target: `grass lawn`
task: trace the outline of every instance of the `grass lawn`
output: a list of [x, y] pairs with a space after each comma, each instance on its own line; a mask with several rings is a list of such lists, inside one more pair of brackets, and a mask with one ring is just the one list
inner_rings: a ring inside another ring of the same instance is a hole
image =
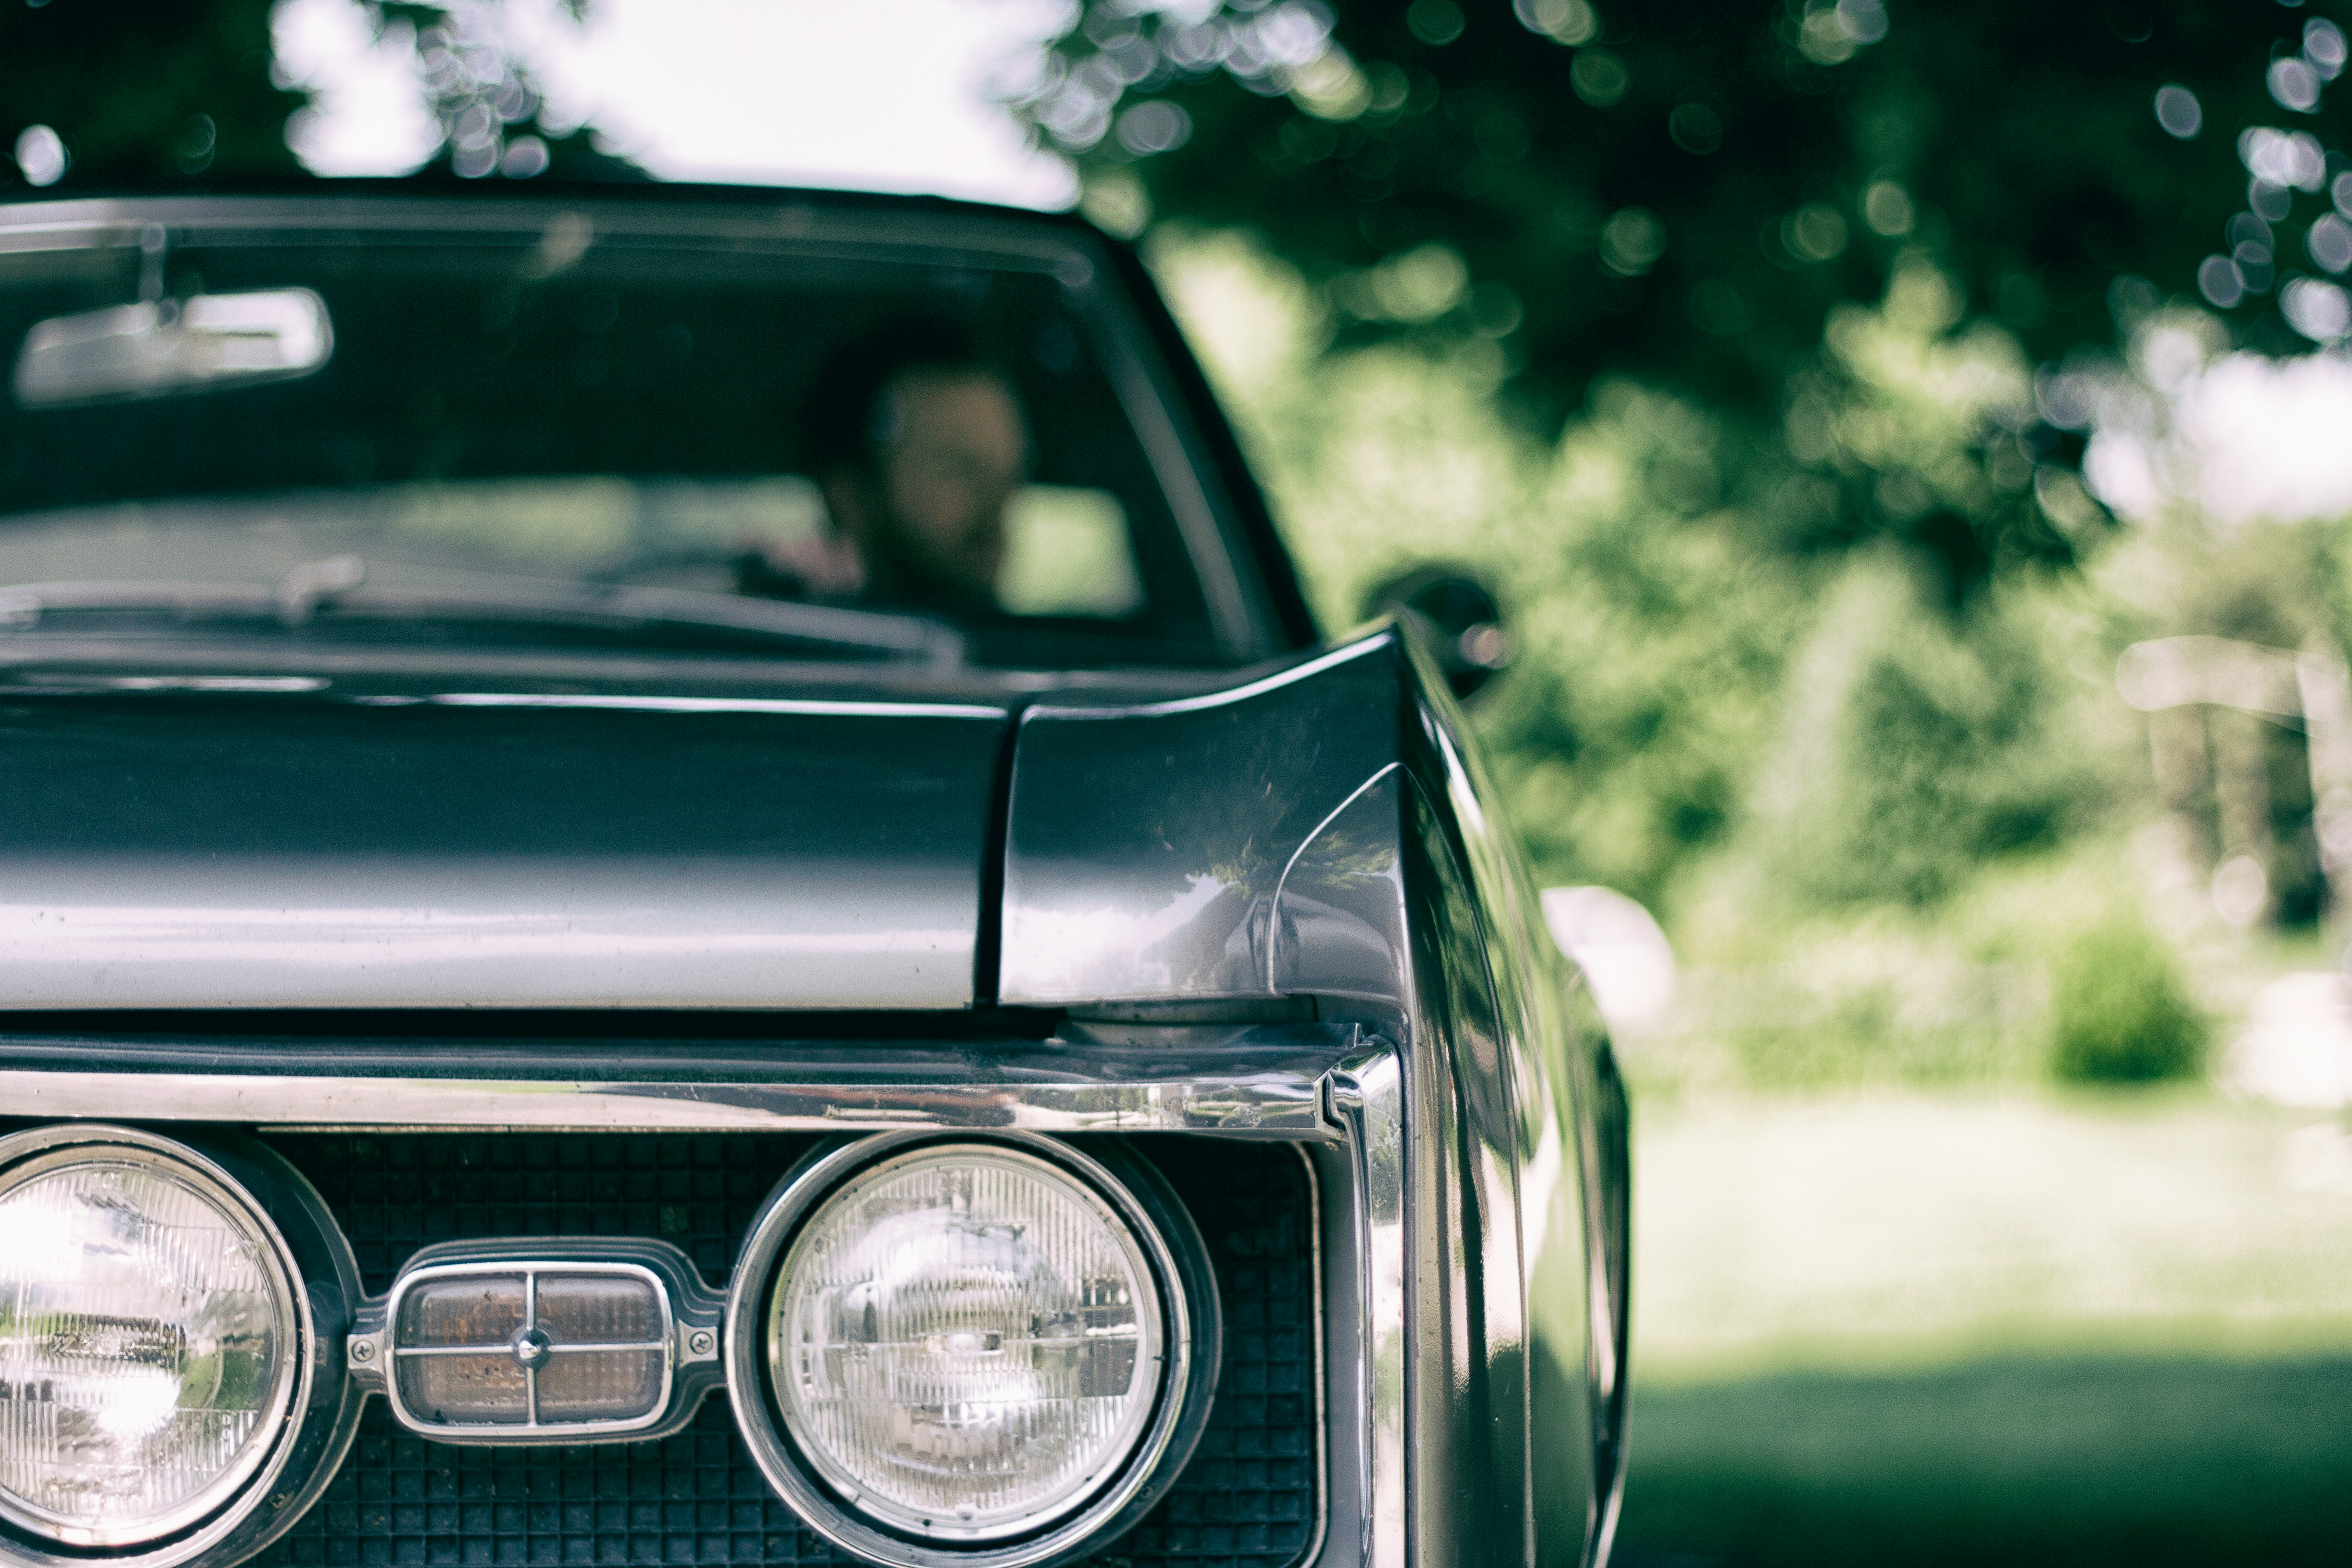
[[1636, 1325], [1631, 1483], [1622, 1540], [1625, 1564], [2032, 1563], [2352, 1563], [2352, 1142], [2325, 1119], [2175, 1091], [2117, 1097], [1720, 1099], [1646, 1107], [1638, 1123]]

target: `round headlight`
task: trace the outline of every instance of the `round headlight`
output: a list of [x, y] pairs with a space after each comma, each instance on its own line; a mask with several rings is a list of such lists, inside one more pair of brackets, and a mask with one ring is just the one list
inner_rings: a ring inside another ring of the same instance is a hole
[[1083, 1558], [1139, 1521], [1172, 1485], [1208, 1418], [1222, 1342], [1215, 1282], [1196, 1227], [1158, 1170], [1118, 1140], [1075, 1143], [1011, 1131], [982, 1141], [888, 1132], [834, 1144], [814, 1154], [779, 1186], [747, 1239], [730, 1297], [726, 1369], [740, 1428], [767, 1479], [804, 1521], [835, 1544], [888, 1568], [1030, 1568]]
[[89, 1547], [144, 1542], [188, 1527], [221, 1508], [260, 1468], [285, 1426], [303, 1353], [295, 1282], [274, 1228], [245, 1193], [194, 1158], [175, 1158], [159, 1140], [66, 1146], [26, 1160], [0, 1174], [0, 1518], [53, 1542]]
[[812, 1215], [786, 1255], [767, 1324], [771, 1376], [787, 1430], [812, 1463], [854, 1507], [909, 1533], [944, 1540], [983, 1540], [1038, 1528], [1076, 1508], [1131, 1454], [1160, 1394], [1163, 1339], [1160, 1297], [1150, 1261], [1130, 1226], [1095, 1192], [1045, 1161], [1015, 1150], [965, 1146], [912, 1152], [883, 1162], [851, 1179]]

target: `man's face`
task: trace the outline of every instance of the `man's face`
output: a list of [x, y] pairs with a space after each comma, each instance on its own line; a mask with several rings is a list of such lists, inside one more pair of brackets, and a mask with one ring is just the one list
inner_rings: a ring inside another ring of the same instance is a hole
[[886, 394], [890, 428], [875, 481], [866, 489], [868, 516], [852, 521], [861, 546], [886, 557], [913, 592], [942, 591], [950, 596], [992, 601], [1005, 549], [1005, 506], [1025, 475], [1028, 442], [1022, 414], [1009, 388], [994, 375], [981, 371], [918, 371], [900, 377]]

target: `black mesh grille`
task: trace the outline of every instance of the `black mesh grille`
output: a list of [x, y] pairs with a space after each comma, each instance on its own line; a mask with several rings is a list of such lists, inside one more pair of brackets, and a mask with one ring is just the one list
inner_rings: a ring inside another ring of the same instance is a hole
[[[320, 1505], [257, 1562], [268, 1568], [354, 1568], [416, 1564], [808, 1564], [854, 1562], [820, 1541], [773, 1495], [738, 1437], [722, 1396], [714, 1395], [688, 1431], [658, 1442], [507, 1450], [427, 1443], [397, 1427], [381, 1401], [372, 1401], [352, 1452]], [[1142, 1141], [1201, 1226], [1219, 1282], [1226, 1342], [1213, 1415], [1192, 1460], [1166, 1500], [1109, 1552], [1140, 1568], [1280, 1568], [1297, 1560], [1312, 1535], [1315, 1497], [1312, 1229], [1307, 1174], [1289, 1148], [1181, 1139]], [[281, 1136], [271, 1141], [315, 1183], [350, 1237], [369, 1290], [381, 1293], [402, 1261], [428, 1242], [474, 1237], [561, 1234], [661, 1237], [685, 1248], [712, 1282], [722, 1282], [758, 1205], [809, 1142], [787, 1135], [467, 1135]]]

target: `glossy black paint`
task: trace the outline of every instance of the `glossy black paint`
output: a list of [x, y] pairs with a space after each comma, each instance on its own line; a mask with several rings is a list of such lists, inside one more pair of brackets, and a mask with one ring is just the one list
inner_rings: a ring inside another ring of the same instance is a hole
[[[1393, 760], [1399, 689], [1392, 643], [1378, 638], [1213, 695], [1135, 705], [1035, 703], [1024, 711], [1014, 752], [1006, 848], [1001, 1001], [1016, 1005], [1128, 999], [1200, 1001], [1279, 994], [1274, 973], [1277, 901], [1294, 858], [1318, 830]], [[1392, 999], [1393, 977], [1373, 973], [1370, 983]]]
[[1403, 1048], [1405, 1073], [1407, 1426], [1412, 1542], [1452, 1561], [1575, 1565], [1609, 1532], [1621, 1472], [1626, 1252], [1623, 1097], [1596, 1015], [1544, 929], [1525, 866], [1501, 824], [1443, 675], [1393, 626], [1217, 694], [1160, 703], [1032, 706], [1015, 746], [1004, 889], [1004, 1001], [1082, 1007], [1110, 999], [1182, 1005], [1306, 994], [1371, 1021]]
[[936, 1008], [970, 1005], [991, 796], [1007, 712], [1003, 705], [827, 704], [667, 711], [653, 701], [618, 708], [487, 704], [466, 693], [341, 700], [331, 689], [316, 693], [99, 692], [0, 700], [0, 1007], [605, 1005]]

